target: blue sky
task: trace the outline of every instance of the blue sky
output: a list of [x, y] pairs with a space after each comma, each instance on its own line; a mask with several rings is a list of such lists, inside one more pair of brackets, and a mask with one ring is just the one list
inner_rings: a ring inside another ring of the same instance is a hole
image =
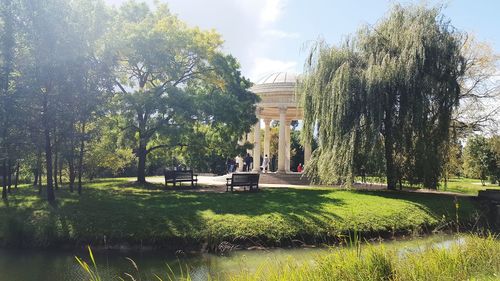
[[[345, 36], [355, 31], [360, 25], [376, 23], [378, 19], [382, 18], [396, 1], [378, 0], [341, 1], [335, 0], [230, 0], [159, 0], [169, 4], [171, 10], [188, 23], [205, 29], [214, 28], [222, 35], [225, 41], [225, 50], [235, 56], [241, 62], [243, 74], [255, 81], [264, 74], [277, 71], [286, 71], [301, 72], [308, 44], [319, 38], [325, 39], [328, 43], [335, 44]], [[438, 3], [445, 6], [443, 12], [459, 30], [473, 33], [478, 40], [489, 42], [496, 52], [500, 54], [500, 1], [486, 0], [467, 1], [463, 0], [451, 0], [447, 1], [425, 1], [431, 5]], [[110, 4], [118, 5], [125, 0], [106, 0]], [[423, 1], [399, 1], [399, 3], [420, 3]]]

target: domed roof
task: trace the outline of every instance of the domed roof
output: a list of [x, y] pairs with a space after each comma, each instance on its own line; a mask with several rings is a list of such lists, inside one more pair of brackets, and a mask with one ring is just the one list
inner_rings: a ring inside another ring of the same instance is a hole
[[297, 75], [293, 73], [287, 72], [277, 72], [263, 76], [261, 79], [260, 78], [254, 86], [250, 88], [251, 91], [258, 94], [275, 93], [281, 93], [285, 92], [294, 94], [297, 81]]
[[256, 85], [267, 84], [288, 83], [296, 83], [297, 79], [297, 78], [296, 74], [289, 72], [276, 72], [264, 76], [257, 81]]

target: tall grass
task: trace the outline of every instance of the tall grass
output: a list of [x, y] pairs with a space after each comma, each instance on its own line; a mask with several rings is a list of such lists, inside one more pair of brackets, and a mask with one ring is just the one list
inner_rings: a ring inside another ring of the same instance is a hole
[[494, 280], [500, 279], [500, 241], [493, 237], [481, 238], [473, 236], [467, 236], [466, 238], [453, 243], [447, 247], [431, 247], [424, 249], [417, 249], [406, 251], [386, 249], [383, 245], [375, 246], [370, 245], [363, 247], [361, 254], [358, 249], [345, 249], [333, 252], [316, 260], [314, 264], [291, 265], [280, 267], [269, 266], [264, 270], [232, 276], [228, 279], [235, 281], [246, 280], [392, 280], [396, 281], [411, 280]]
[[80, 266], [88, 276], [89, 277], [89, 281], [103, 281], [99, 274], [96, 262], [93, 255], [91, 248], [88, 245], [89, 257], [91, 261], [91, 265], [90, 265], [85, 261], [79, 257], [75, 257], [76, 260]]
[[[334, 249], [326, 255], [319, 256], [311, 263], [300, 263], [290, 260], [285, 262], [264, 264], [254, 271], [247, 270], [231, 275], [211, 277], [215, 280], [252, 281], [325, 280], [367, 280], [389, 280], [393, 281], [422, 280], [500, 280], [500, 241], [498, 237], [490, 236], [485, 238], [470, 235], [449, 244], [430, 246], [426, 248], [400, 249], [387, 248], [383, 245], [358, 244], [348, 248]], [[149, 280], [165, 281], [170, 280], [191, 280], [189, 272], [184, 272], [179, 276], [175, 276], [172, 270], [167, 267], [166, 280], [154, 274]], [[100, 281], [102, 279], [93, 279], [93, 272], [84, 263], [80, 262], [89, 274], [90, 280]]]

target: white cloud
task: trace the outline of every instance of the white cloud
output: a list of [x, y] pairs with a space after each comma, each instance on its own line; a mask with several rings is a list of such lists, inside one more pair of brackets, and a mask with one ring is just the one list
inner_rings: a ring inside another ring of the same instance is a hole
[[251, 70], [249, 74], [249, 78], [253, 81], [256, 81], [263, 76], [270, 73], [287, 71], [292, 72], [297, 72], [297, 62], [293, 61], [285, 61], [272, 59], [268, 58], [260, 57], [254, 60]]

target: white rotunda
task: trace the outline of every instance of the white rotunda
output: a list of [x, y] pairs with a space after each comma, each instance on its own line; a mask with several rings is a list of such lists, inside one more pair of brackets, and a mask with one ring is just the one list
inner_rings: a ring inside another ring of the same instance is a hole
[[[291, 122], [294, 120], [301, 120], [303, 116], [303, 112], [297, 100], [296, 87], [298, 77], [295, 74], [287, 72], [279, 72], [264, 76], [249, 90], [260, 96], [260, 101], [256, 106], [256, 115], [259, 121], [255, 124], [251, 134], [247, 136], [247, 140], [254, 144], [253, 155], [254, 162], [253, 167], [254, 172], [260, 172], [260, 159], [264, 154], [270, 156], [270, 125], [273, 120], [279, 121], [278, 163], [277, 168], [277, 174], [283, 174], [290, 173], [290, 142]], [[310, 158], [311, 152], [311, 147], [310, 143], [303, 144], [305, 166]], [[260, 140], [261, 126], [261, 119], [264, 126], [264, 147], [262, 152]]]

